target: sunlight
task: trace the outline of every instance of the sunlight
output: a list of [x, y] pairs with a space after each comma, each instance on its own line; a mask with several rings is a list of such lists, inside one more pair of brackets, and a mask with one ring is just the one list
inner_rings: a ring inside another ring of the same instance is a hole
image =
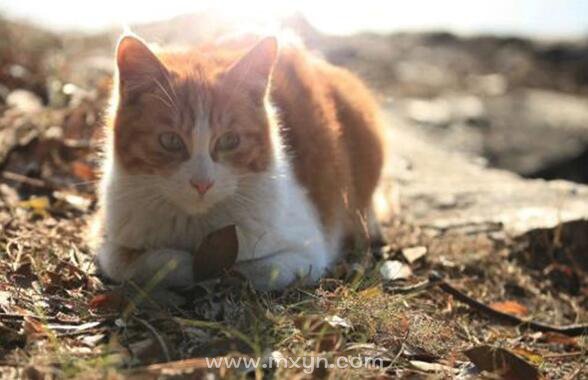
[[170, 0], [154, 2], [103, 0], [99, 2], [74, 2], [67, 0], [42, 1], [0, 0], [0, 13], [32, 20], [59, 30], [72, 29], [90, 30], [164, 20], [187, 13], [210, 11], [243, 29], [251, 25], [275, 28], [284, 17], [296, 13], [302, 14], [316, 27], [323, 32], [339, 34], [348, 34], [360, 31], [435, 30], [444, 29], [462, 33], [490, 33], [541, 34], [547, 36], [579, 35], [588, 31], [588, 24], [584, 16], [588, 11], [588, 2], [580, 0], [499, 0], [491, 2], [474, 2], [466, 0], [446, 0], [442, 2], [426, 0], [414, 0], [410, 2], [369, 0], [341, 2], [337, 3], [312, 0], [286, 1], [254, 0], [245, 1], [223, 0], [202, 0], [198, 1]]

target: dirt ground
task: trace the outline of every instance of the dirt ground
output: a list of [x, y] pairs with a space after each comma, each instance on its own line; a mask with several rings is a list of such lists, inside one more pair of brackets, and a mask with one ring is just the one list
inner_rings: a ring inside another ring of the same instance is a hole
[[[429, 190], [409, 178], [420, 173], [419, 161], [404, 154], [398, 159], [408, 172], [395, 177], [393, 184], [401, 194], [415, 194], [394, 218], [384, 224], [387, 245], [373, 249], [357, 262], [342, 262], [316, 288], [293, 287], [281, 293], [259, 293], [232, 274], [192, 289], [183, 307], [166, 307], [153, 302], [148, 290], [106, 283], [96, 275], [91, 252], [84, 239], [96, 204], [95, 190], [101, 115], [108, 99], [112, 41], [110, 36], [60, 36], [29, 26], [0, 19], [0, 329], [0, 373], [3, 378], [202, 378], [209, 374], [229, 377], [322, 378], [429, 378], [588, 379], [588, 222], [580, 216], [544, 229], [534, 227], [513, 233], [503, 221], [471, 220], [445, 225], [426, 222], [419, 215], [458, 211], [480, 198], [465, 196], [428, 198]], [[430, 139], [446, 138], [438, 147], [446, 150], [458, 141], [444, 127], [467, 119], [476, 132], [459, 132], [460, 137], [477, 134], [478, 118], [431, 111], [432, 94], [426, 94], [428, 103], [412, 103], [426, 86], [405, 78], [403, 88], [378, 87], [382, 99], [393, 97], [390, 109]], [[567, 136], [585, 136], [582, 129], [585, 82], [573, 69], [574, 76], [561, 75], [558, 83], [528, 83], [521, 73], [515, 88], [538, 88], [573, 97], [580, 106]], [[357, 51], [341, 46], [353, 46], [355, 39], [327, 41], [316, 35], [308, 41], [334, 61], [355, 68]], [[331, 364], [341, 357], [359, 359], [359, 368], [332, 368], [323, 364], [316, 368], [275, 368], [281, 358], [326, 358]], [[205, 357], [258, 357], [267, 368], [208, 368]], [[506, 92], [503, 97], [482, 98], [484, 107], [505, 108], [499, 103], [519, 92]], [[483, 136], [496, 136], [512, 118], [510, 112], [491, 133], [483, 129]], [[587, 202], [584, 186], [565, 192], [577, 194], [577, 202]], [[512, 162], [513, 148], [508, 145], [497, 161]], [[460, 151], [466, 161], [482, 152], [476, 147]], [[508, 48], [528, 52], [528, 44], [514, 41]], [[434, 94], [445, 99], [444, 108], [454, 99], [443, 90]], [[533, 64], [533, 72], [548, 69]], [[451, 86], [439, 82], [434, 85], [446, 89]], [[518, 182], [523, 193], [527, 182]]]

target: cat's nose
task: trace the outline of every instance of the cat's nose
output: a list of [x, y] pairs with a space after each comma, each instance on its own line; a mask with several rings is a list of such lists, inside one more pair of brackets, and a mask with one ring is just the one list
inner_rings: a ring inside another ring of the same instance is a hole
[[200, 195], [203, 195], [211, 189], [214, 184], [214, 182], [210, 180], [203, 180], [199, 181], [191, 180], [190, 182], [193, 187], [197, 190]]

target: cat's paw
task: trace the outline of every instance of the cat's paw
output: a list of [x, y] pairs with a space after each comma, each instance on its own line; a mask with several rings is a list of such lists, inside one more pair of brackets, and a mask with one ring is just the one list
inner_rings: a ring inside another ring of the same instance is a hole
[[164, 288], [181, 288], [190, 286], [194, 284], [194, 278], [192, 266], [193, 257], [190, 253], [183, 251], [171, 249], [156, 249], [145, 252], [135, 263], [132, 278], [136, 282], [149, 286]]
[[292, 259], [288, 253], [282, 255], [272, 256], [271, 258], [237, 262], [234, 268], [237, 272], [241, 273], [256, 289], [264, 291], [279, 290], [283, 289], [293, 284], [310, 285], [316, 282], [325, 271], [325, 266], [299, 259]]

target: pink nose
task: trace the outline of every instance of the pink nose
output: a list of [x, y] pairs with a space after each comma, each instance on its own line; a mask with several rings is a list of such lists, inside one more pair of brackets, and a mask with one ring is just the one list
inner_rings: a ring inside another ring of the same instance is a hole
[[209, 180], [201, 181], [197, 181], [191, 180], [190, 182], [193, 187], [197, 190], [199, 194], [203, 195], [213, 186], [214, 182]]

